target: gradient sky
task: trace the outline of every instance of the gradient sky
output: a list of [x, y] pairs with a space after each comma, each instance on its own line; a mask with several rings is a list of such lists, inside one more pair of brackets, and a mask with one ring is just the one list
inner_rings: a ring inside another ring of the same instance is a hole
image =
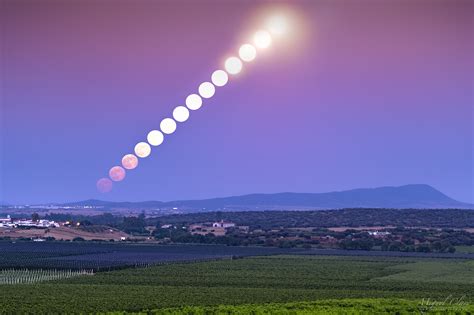
[[213, 197], [260, 192], [321, 192], [366, 187], [420, 183], [429, 184], [459, 201], [473, 202], [473, 145], [474, 1], [290, 1], [285, 7], [297, 13], [297, 29], [287, 40], [277, 43], [222, 89], [185, 123], [159, 147], [108, 194], [97, 193], [95, 183], [127, 153], [166, 117], [206, 80], [258, 25], [259, 18], [283, 3], [244, 1], [84, 1], [2, 0], [0, 12], [2, 49], [1, 62], [1, 149], [0, 200], [12, 203], [60, 202], [96, 198], [108, 200], [166, 200]]

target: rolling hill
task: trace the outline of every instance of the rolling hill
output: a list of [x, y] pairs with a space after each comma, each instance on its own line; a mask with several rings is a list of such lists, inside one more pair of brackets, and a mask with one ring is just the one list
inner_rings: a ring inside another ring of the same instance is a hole
[[159, 201], [129, 202], [117, 202], [97, 200], [92, 199], [73, 203], [63, 204], [63, 206], [94, 206], [108, 208], [172, 208], [185, 209], [197, 211], [202, 210], [283, 210], [326, 209], [351, 208], [465, 208], [470, 208], [474, 209], [474, 205], [457, 201], [447, 196], [429, 185], [418, 184], [395, 187], [385, 187], [356, 189], [344, 191], [321, 193], [293, 193], [289, 192], [269, 194], [255, 194], [198, 200], [182, 200], [165, 202]]

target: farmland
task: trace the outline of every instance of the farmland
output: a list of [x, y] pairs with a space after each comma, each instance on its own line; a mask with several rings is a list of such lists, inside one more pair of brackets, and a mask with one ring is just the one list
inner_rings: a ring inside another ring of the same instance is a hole
[[38, 269], [33, 270], [25, 269], [11, 269], [9, 270], [0, 270], [0, 284], [30, 284], [38, 282], [49, 281], [74, 277], [84, 275], [93, 275], [93, 270], [58, 270], [44, 269], [46, 270]]
[[76, 238], [81, 238], [85, 240], [98, 240], [107, 241], [111, 240], [120, 241], [122, 237], [128, 238], [130, 235], [116, 229], [108, 227], [106, 228], [98, 227], [94, 230], [92, 229], [61, 226], [56, 228], [46, 229], [0, 229], [0, 237], [7, 238], [53, 238], [57, 240], [72, 240]]
[[302, 250], [258, 247], [233, 247], [209, 245], [189, 245], [165, 246], [141, 244], [88, 243], [78, 242], [18, 242], [14, 243], [8, 242], [0, 242], [0, 269], [53, 269], [106, 271], [131, 267], [142, 267], [171, 262], [192, 262], [205, 260], [228, 259], [239, 257], [295, 253], [302, 252]]
[[252, 256], [260, 256], [282, 254], [317, 255], [360, 256], [383, 257], [408, 257], [451, 258], [460, 258], [467, 259], [474, 258], [474, 254], [466, 253], [432, 253], [388, 252], [374, 251], [318, 249], [307, 250], [299, 248], [250, 247], [245, 247], [214, 245], [168, 245], [120, 243], [122, 244], [108, 243], [60, 242], [0, 242], [0, 269], [50, 269], [73, 270], [91, 270], [95, 272], [106, 271], [131, 267], [145, 267], [159, 264], [177, 262], [195, 262], [205, 260], [229, 259]]
[[[311, 255], [280, 255], [270, 256], [157, 265], [146, 268], [130, 268], [97, 273], [93, 276], [83, 276], [42, 283], [19, 285], [0, 285], [0, 313], [23, 312], [58, 312], [75, 313], [79, 312], [118, 311], [136, 312], [146, 310], [156, 310], [157, 314], [187, 313], [202, 314], [226, 309], [243, 314], [249, 307], [262, 312], [280, 310], [283, 314], [291, 308], [309, 313], [331, 308], [349, 307], [361, 311], [399, 310], [402, 314], [422, 306], [424, 298], [439, 301], [450, 297], [460, 300], [458, 307], [471, 308], [474, 301], [474, 271], [471, 259], [448, 259], [409, 257], [325, 256]], [[432, 278], [439, 270], [440, 276]], [[409, 273], [417, 273], [415, 278]]]
[[154, 310], [146, 313], [155, 315], [186, 314], [198, 315], [221, 314], [245, 315], [248, 314], [278, 314], [283, 315], [298, 314], [302, 315], [317, 314], [402, 314], [418, 314], [442, 312], [449, 313], [474, 312], [474, 307], [471, 305], [466, 305], [461, 301], [455, 304], [440, 306], [430, 304], [430, 301], [422, 302], [412, 301], [400, 299], [349, 299], [333, 300], [329, 299], [310, 302], [276, 303], [270, 303], [259, 305], [252, 304], [233, 306], [229, 305], [211, 306], [203, 306], [172, 308]]

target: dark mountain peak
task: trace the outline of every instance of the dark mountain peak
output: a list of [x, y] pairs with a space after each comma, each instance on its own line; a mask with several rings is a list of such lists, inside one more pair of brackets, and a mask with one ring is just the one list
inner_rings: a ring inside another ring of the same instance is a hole
[[279, 210], [353, 208], [474, 208], [474, 205], [456, 201], [429, 185], [423, 184], [412, 184], [397, 187], [391, 186], [372, 188], [365, 188], [323, 193], [300, 193], [288, 192], [269, 194], [264, 193], [199, 200], [182, 200], [166, 202], [156, 201], [132, 202], [110, 202], [93, 199], [67, 204], [69, 206], [92, 206], [110, 208], [174, 208], [191, 211], [207, 210]]

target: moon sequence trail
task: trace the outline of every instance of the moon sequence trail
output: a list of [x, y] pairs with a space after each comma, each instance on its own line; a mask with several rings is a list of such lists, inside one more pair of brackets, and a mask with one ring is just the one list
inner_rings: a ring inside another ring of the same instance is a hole
[[287, 29], [287, 19], [281, 15], [276, 15], [270, 17], [266, 22], [265, 27], [256, 31], [247, 43], [242, 44], [238, 51], [238, 56], [232, 56], [227, 58], [223, 64], [223, 68], [213, 72], [210, 77], [210, 82], [206, 81], [199, 85], [197, 93], [190, 94], [185, 100], [185, 106], [177, 106], [172, 113], [172, 117], [164, 118], [160, 123], [159, 130], [153, 130], [148, 133], [145, 141], [137, 143], [134, 148], [134, 154], [130, 153], [123, 156], [121, 160], [121, 165], [112, 166], [108, 173], [108, 177], [104, 177], [99, 179], [96, 184], [98, 191], [103, 193], [110, 192], [113, 186], [113, 182], [118, 182], [124, 180], [126, 176], [126, 172], [135, 169], [139, 163], [139, 158], [147, 158], [151, 153], [151, 146], [157, 147], [163, 143], [165, 136], [173, 134], [177, 128], [177, 123], [182, 123], [188, 120], [191, 111], [195, 111], [200, 109], [205, 99], [209, 99], [213, 97], [217, 88], [225, 86], [229, 80], [229, 76], [234, 77], [242, 71], [244, 63], [252, 62], [257, 56], [258, 51], [265, 49], [271, 46], [274, 37], [280, 36], [286, 33]]

